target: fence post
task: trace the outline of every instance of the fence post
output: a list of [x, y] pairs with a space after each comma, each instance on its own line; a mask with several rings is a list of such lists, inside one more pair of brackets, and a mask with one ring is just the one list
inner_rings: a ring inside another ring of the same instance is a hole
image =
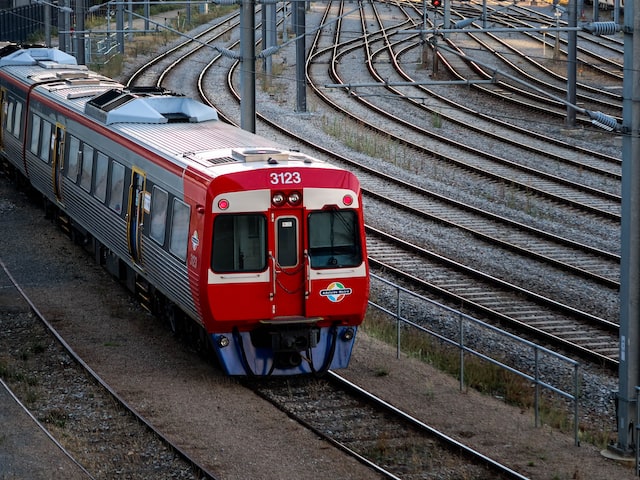
[[579, 428], [578, 424], [579, 418], [579, 406], [578, 402], [579, 388], [579, 365], [576, 363], [574, 366], [574, 421], [574, 440], [575, 446], [580, 446], [579, 435]]
[[400, 359], [401, 345], [401, 337], [400, 339], [401, 331], [401, 320], [400, 297], [400, 290], [396, 285], [396, 300], [397, 304], [396, 309], [396, 319], [397, 341], [397, 359]]
[[464, 391], [464, 374], [465, 376], [464, 363], [465, 358], [464, 355], [464, 344], [463, 321], [463, 317], [459, 315], [459, 350], [460, 370], [459, 368], [460, 374], [460, 380], [459, 385], [460, 391]]
[[535, 419], [535, 426], [537, 429], [540, 425], [539, 404], [539, 350], [536, 345], [534, 348], [534, 363], [535, 375], [534, 373], [535, 381], [535, 397], [534, 401]]

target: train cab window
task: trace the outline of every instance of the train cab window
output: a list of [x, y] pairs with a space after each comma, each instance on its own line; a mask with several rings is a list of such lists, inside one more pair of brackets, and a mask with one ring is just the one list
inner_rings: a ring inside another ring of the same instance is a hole
[[31, 135], [30, 150], [34, 155], [38, 155], [39, 151], [40, 136], [41, 132], [40, 133], [41, 127], [41, 118], [37, 115], [33, 115], [32, 118]]
[[43, 161], [48, 163], [50, 156], [51, 152], [52, 134], [52, 124], [47, 121], [43, 121], [42, 130], [42, 135], [40, 145], [40, 157]]
[[85, 144], [83, 148], [82, 161], [80, 184], [85, 191], [90, 192], [91, 188], [92, 175], [93, 173], [94, 150], [90, 145]]
[[173, 206], [171, 226], [169, 247], [169, 251], [184, 261], [186, 259], [190, 213], [190, 207], [186, 204], [174, 198]]
[[111, 176], [111, 183], [109, 204], [109, 208], [119, 214], [122, 212], [123, 197], [124, 191], [125, 171], [125, 167], [121, 164], [114, 161], [112, 165]]
[[164, 244], [166, 224], [168, 201], [168, 193], [158, 187], [154, 186], [152, 190], [151, 205], [151, 213], [150, 211], [151, 218], [150, 237], [161, 245]]
[[354, 267], [362, 264], [362, 256], [360, 248], [358, 232], [358, 221], [356, 212], [352, 211], [329, 210], [310, 213], [308, 216], [309, 250], [310, 263], [312, 268], [325, 268]]
[[69, 149], [67, 167], [67, 177], [75, 183], [77, 180], [79, 168], [79, 164], [81, 156], [80, 148], [80, 144], [79, 140], [75, 137], [69, 135]]
[[94, 187], [94, 196], [103, 202], [105, 201], [106, 197], [107, 186], [108, 168], [108, 157], [103, 153], [98, 151], [96, 158], [96, 166], [94, 178], [95, 182]]
[[261, 214], [230, 214], [226, 215], [219, 215], [215, 218], [213, 233], [212, 260], [211, 269], [216, 272], [238, 272], [263, 271], [266, 267], [267, 258], [266, 251], [267, 244], [266, 229], [266, 217]]
[[294, 217], [282, 217], [277, 219], [277, 234], [276, 241], [277, 245], [276, 252], [276, 256], [279, 266], [284, 267], [292, 267], [297, 265], [298, 261], [298, 236], [297, 219]]

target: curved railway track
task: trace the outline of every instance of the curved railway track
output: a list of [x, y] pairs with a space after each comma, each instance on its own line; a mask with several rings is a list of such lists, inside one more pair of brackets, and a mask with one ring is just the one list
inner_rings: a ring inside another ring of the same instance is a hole
[[[599, 214], [606, 218], [619, 219], [620, 203], [620, 195], [593, 188], [519, 163], [489, 152], [483, 149], [465, 144], [456, 140], [447, 138], [415, 124], [415, 120], [409, 121], [374, 105], [360, 95], [350, 95], [368, 108], [365, 113], [356, 114], [345, 110], [316, 86], [321, 82], [312, 81], [315, 94], [329, 104], [332, 109], [342, 112], [350, 117], [353, 121], [382, 136], [390, 136], [397, 142], [410, 148], [419, 154], [439, 161], [443, 161], [493, 182], [503, 182], [527, 192], [537, 194], [555, 202], [565, 203], [577, 209]], [[332, 79], [335, 83], [349, 85], [340, 78], [337, 68], [340, 64], [340, 58], [351, 50], [358, 49], [362, 47], [356, 44], [335, 54], [331, 63]], [[316, 53], [312, 46], [309, 63], [322, 66], [326, 63], [322, 57], [327, 51]], [[398, 133], [399, 125], [411, 132]], [[335, 39], [334, 45], [342, 45], [339, 39]], [[413, 134], [420, 134], [420, 139], [414, 139]], [[388, 127], [393, 124], [393, 131]], [[350, 63], [345, 59], [342, 63]], [[380, 116], [375, 118], [372, 113]], [[464, 151], [464, 156], [459, 155]]]

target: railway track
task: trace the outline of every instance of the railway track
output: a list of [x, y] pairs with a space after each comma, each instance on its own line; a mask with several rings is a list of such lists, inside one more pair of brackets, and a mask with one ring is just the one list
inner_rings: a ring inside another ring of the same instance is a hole
[[90, 366], [69, 345], [16, 280], [0, 257], [0, 290], [3, 300], [0, 307], [3, 329], [0, 339], [2, 347], [2, 375], [31, 406], [33, 414], [47, 426], [53, 437], [66, 444], [76, 463], [83, 466], [94, 478], [103, 478], [105, 470], [132, 479], [156, 478], [215, 479], [220, 478], [196, 461], [160, 430], [154, 426], [128, 404], [126, 400], [99, 377]]
[[[551, 33], [523, 32], [519, 35], [530, 38], [529, 44], [518, 42], [527, 50], [522, 52], [510, 44], [514, 42], [510, 33], [474, 33], [472, 26], [467, 33], [467, 42], [457, 34], [444, 41], [448, 46], [462, 54], [467, 47], [470, 58], [479, 60], [499, 58], [504, 71], [522, 79], [529, 85], [534, 85], [556, 95], [556, 99], [563, 99], [566, 88], [566, 69], [563, 62], [552, 62], [550, 68], [543, 65], [539, 59], [551, 52], [563, 58], [567, 56], [566, 48], [555, 51], [556, 34], [559, 45], [566, 46], [567, 42], [562, 33]], [[577, 94], [581, 107], [596, 111], [601, 110], [615, 118], [621, 119], [622, 54], [620, 44], [610, 39], [604, 39], [581, 33], [578, 47], [579, 79]], [[566, 107], [563, 102], [542, 97], [539, 91], [532, 91], [520, 83], [516, 84], [499, 76], [495, 85], [474, 85], [473, 87], [506, 102], [511, 102], [524, 108], [562, 117], [566, 115]], [[505, 28], [518, 27], [531, 28], [545, 26], [555, 26], [555, 20], [531, 8], [515, 7], [506, 11], [491, 10], [491, 23]], [[467, 62], [441, 51], [440, 57], [453, 75], [460, 79], [487, 78], [495, 77], [496, 72], [483, 66]], [[461, 19], [478, 15], [477, 9], [466, 9], [453, 12]], [[585, 124], [591, 120], [578, 117], [578, 122]], [[528, 62], [532, 68], [522, 68], [522, 62]]]
[[252, 389], [295, 420], [304, 424], [322, 438], [368, 465], [386, 478], [397, 479], [424, 478], [426, 471], [431, 478], [508, 479], [524, 479], [525, 477], [510, 468], [495, 461], [457, 441], [366, 391], [330, 370], [325, 378], [314, 380], [289, 379], [285, 382], [273, 381], [249, 384]]
[[[375, 105], [362, 94], [353, 94], [349, 96], [366, 107], [365, 111], [357, 114], [339, 105], [316, 86], [314, 92], [335, 110], [341, 110], [359, 125], [365, 125], [367, 129], [382, 136], [391, 136], [399, 143], [424, 156], [430, 156], [485, 178], [492, 182], [504, 182], [522, 190], [543, 196], [555, 202], [559, 202], [610, 218], [619, 218], [620, 195], [565, 179], [558, 174], [548, 173], [496, 154], [490, 151], [449, 138], [445, 139], [440, 133], [420, 126], [415, 121], [416, 116], [408, 120]], [[340, 66], [354, 61], [345, 57], [351, 52], [359, 49], [363, 46], [357, 43], [347, 48], [343, 46], [340, 52], [336, 53], [331, 61], [331, 80], [337, 84], [349, 85], [350, 82], [343, 80], [338, 70]], [[325, 50], [317, 52], [312, 45], [310, 61], [322, 66]], [[367, 55], [365, 63], [371, 66], [372, 47], [368, 47], [369, 41], [364, 41]], [[336, 37], [333, 44], [345, 44]], [[322, 84], [322, 80], [315, 80], [312, 85]], [[401, 130], [400, 125], [410, 131]]]
[[385, 273], [395, 275], [414, 287], [442, 297], [465, 310], [473, 310], [478, 315], [484, 315], [493, 320], [501, 322], [508, 328], [526, 333], [538, 339], [579, 355], [596, 364], [603, 365], [615, 370], [618, 364], [618, 325], [601, 319], [590, 314], [567, 306], [535, 293], [475, 270], [411, 244], [393, 236], [369, 227], [367, 231], [370, 264]]

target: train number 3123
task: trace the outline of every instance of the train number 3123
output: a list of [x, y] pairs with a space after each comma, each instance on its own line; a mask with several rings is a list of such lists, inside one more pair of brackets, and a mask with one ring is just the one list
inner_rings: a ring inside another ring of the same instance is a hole
[[275, 185], [279, 185], [300, 184], [302, 180], [299, 172], [286, 172], [278, 173], [272, 172], [274, 173], [270, 173], [270, 178], [271, 184]]

